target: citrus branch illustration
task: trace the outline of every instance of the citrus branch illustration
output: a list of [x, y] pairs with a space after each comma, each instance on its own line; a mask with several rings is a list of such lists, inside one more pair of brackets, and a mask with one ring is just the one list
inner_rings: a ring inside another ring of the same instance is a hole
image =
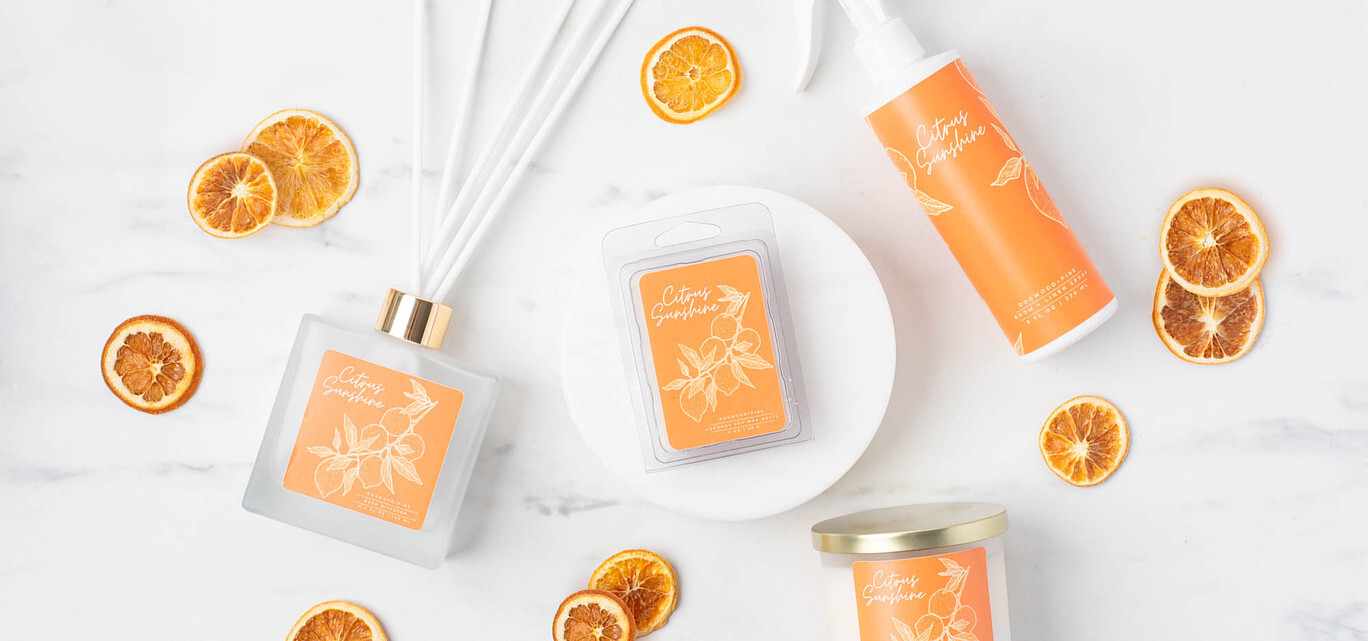
[[935, 199], [918, 189], [917, 185], [916, 170], [906, 156], [896, 149], [887, 146], [886, 152], [903, 177], [905, 182], [927, 214], [932, 217], [953, 209], [953, 206]]
[[395, 473], [418, 485], [423, 485], [414, 463], [424, 455], [425, 443], [421, 435], [415, 433], [416, 426], [437, 405], [418, 381], [411, 379], [412, 392], [403, 394], [412, 401], [407, 407], [387, 409], [377, 423], [368, 425], [358, 430], [350, 418], [343, 413], [341, 430], [335, 429], [331, 446], [309, 446], [306, 451], [322, 459], [315, 468], [314, 480], [321, 497], [325, 498], [339, 490], [345, 497], [359, 480], [366, 490], [383, 484], [393, 495]]
[[978, 637], [972, 633], [977, 623], [977, 615], [972, 607], [962, 604], [962, 595], [970, 569], [949, 558], [939, 558], [945, 569], [937, 575], [947, 578], [945, 586], [932, 593], [927, 602], [928, 611], [909, 626], [896, 617], [891, 617], [896, 634], [890, 633], [891, 641], [978, 641]]
[[676, 358], [682, 377], [674, 379], [660, 388], [665, 391], [683, 390], [680, 395], [680, 409], [696, 422], [700, 422], [708, 410], [716, 410], [719, 392], [728, 397], [743, 385], [755, 388], [745, 370], [772, 369], [773, 365], [757, 354], [762, 340], [758, 331], [743, 326], [741, 320], [744, 316], [751, 294], [726, 285], [719, 285], [718, 289], [725, 295], [717, 301], [729, 303], [727, 309], [714, 317], [710, 324], [711, 335], [703, 341], [699, 350], [679, 343], [681, 358]]

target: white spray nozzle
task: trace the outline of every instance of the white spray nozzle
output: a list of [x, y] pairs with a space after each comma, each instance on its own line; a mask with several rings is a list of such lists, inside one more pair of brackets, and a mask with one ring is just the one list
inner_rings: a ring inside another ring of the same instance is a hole
[[924, 56], [925, 50], [905, 23], [899, 18], [890, 18], [880, 0], [840, 0], [841, 5], [854, 25], [859, 35], [853, 47], [856, 55], [869, 76], [876, 82], [881, 82]]
[[842, 7], [855, 27], [858, 34], [862, 36], [872, 31], [889, 20], [888, 16], [880, 0], [839, 0]]

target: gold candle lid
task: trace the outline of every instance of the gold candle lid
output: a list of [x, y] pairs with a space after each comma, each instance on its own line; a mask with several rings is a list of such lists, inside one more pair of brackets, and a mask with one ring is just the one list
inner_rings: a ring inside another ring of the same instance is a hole
[[393, 289], [389, 289], [376, 325], [378, 331], [434, 349], [440, 349], [444, 339], [452, 314], [452, 309], [445, 305]]
[[820, 522], [812, 527], [812, 543], [818, 551], [840, 554], [871, 554], [914, 551], [970, 543], [1002, 534], [1007, 528], [1006, 509], [1001, 505], [986, 503], [934, 503], [885, 508], [854, 513]]

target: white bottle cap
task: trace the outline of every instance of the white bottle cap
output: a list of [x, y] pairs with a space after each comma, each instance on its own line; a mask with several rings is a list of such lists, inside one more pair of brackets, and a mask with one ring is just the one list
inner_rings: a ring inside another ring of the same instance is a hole
[[881, 82], [924, 56], [926, 52], [904, 21], [899, 18], [891, 18], [859, 36], [854, 45], [854, 52], [869, 76], [876, 82]]

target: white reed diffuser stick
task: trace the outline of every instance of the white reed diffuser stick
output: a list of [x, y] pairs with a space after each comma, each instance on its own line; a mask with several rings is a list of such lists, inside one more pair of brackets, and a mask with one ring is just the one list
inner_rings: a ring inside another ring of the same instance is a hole
[[433, 214], [431, 230], [437, 230], [441, 225], [447, 211], [452, 179], [461, 158], [483, 56], [493, 0], [483, 0], [476, 24], [476, 33], [472, 41], [470, 57], [464, 72], [447, 153], [439, 185], [439, 196], [431, 207]]
[[411, 265], [415, 291], [423, 287], [423, 234], [422, 225], [423, 141], [424, 89], [426, 74], [426, 47], [427, 11], [426, 0], [414, 0], [414, 79], [414, 90], [412, 136], [411, 224], [412, 230]]
[[558, 98], [545, 117], [531, 141], [518, 160], [517, 164], [499, 189], [494, 200], [477, 220], [468, 221], [468, 225], [474, 225], [474, 231], [462, 248], [458, 259], [447, 272], [443, 280], [437, 289], [435, 299], [442, 300], [448, 295], [493, 222], [501, 212], [511, 187], [518, 179], [578, 89], [632, 4], [634, 0], [619, 0], [618, 6], [610, 16], [598, 36]]
[[476, 186], [483, 181], [494, 157], [511, 129], [512, 125], [522, 114], [532, 92], [538, 76], [537, 72], [542, 68], [554, 45], [576, 0], [567, 0], [563, 5], [552, 28], [539, 46], [516, 91], [514, 101], [505, 112], [504, 118], [494, 136], [489, 140], [477, 161], [465, 178], [455, 200], [443, 220], [442, 224], [432, 235], [424, 255], [424, 266], [430, 275], [436, 266], [438, 254], [454, 239], [457, 229], [465, 222], [464, 208], [477, 193]]

